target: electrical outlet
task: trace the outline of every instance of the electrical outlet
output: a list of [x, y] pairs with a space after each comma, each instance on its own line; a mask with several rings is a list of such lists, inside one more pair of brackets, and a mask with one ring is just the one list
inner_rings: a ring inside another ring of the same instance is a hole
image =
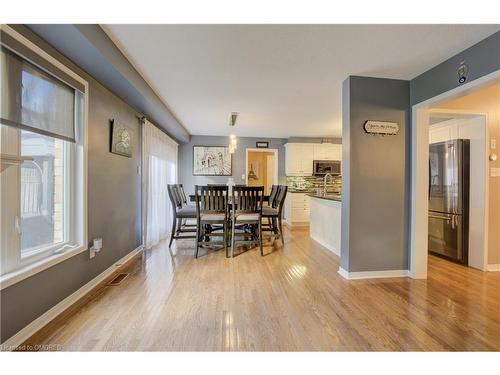
[[94, 258], [97, 252], [98, 253], [102, 248], [102, 238], [97, 238], [93, 240], [93, 246], [90, 247], [90, 259]]

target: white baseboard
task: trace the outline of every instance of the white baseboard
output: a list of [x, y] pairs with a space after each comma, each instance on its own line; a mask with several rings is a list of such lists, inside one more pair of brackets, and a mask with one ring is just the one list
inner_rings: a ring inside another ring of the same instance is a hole
[[341, 267], [339, 267], [338, 273], [346, 279], [351, 280], [363, 279], [382, 278], [407, 277], [409, 276], [409, 270], [397, 270], [375, 271], [349, 272]]
[[117, 268], [131, 259], [143, 250], [143, 246], [141, 245], [125, 256], [113, 264], [100, 274], [91, 280], [76, 291], [61, 301], [22, 329], [3, 343], [0, 346], [0, 351], [12, 351], [24, 342], [76, 302], [83, 297], [94, 288], [115, 272]]
[[494, 271], [500, 271], [500, 264], [490, 264], [486, 266], [486, 270], [491, 272]]

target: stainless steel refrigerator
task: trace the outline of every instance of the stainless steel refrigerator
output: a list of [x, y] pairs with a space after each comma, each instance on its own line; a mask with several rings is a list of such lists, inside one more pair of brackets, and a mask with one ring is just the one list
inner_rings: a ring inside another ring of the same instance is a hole
[[468, 264], [469, 194], [470, 140], [458, 139], [444, 142], [430, 144], [429, 155], [429, 214], [428, 218], [429, 228], [428, 246], [429, 252], [463, 264]]

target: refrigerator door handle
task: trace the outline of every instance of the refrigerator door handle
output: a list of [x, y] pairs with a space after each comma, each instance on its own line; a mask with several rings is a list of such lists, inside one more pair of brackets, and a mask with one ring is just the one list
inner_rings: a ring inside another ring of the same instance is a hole
[[441, 216], [430, 214], [427, 216], [430, 218], [436, 219], [443, 220], [449, 221], [448, 222], [452, 220], [452, 217], [445, 216]]
[[431, 174], [431, 163], [429, 158], [429, 162], [428, 179], [428, 200], [430, 200], [431, 192]]

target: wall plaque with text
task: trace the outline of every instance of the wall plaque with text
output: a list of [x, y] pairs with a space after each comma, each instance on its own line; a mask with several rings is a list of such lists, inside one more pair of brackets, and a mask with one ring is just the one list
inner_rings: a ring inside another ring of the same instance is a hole
[[366, 133], [370, 134], [387, 135], [396, 135], [399, 131], [399, 127], [398, 123], [394, 122], [380, 121], [369, 120], [364, 123], [363, 127]]

